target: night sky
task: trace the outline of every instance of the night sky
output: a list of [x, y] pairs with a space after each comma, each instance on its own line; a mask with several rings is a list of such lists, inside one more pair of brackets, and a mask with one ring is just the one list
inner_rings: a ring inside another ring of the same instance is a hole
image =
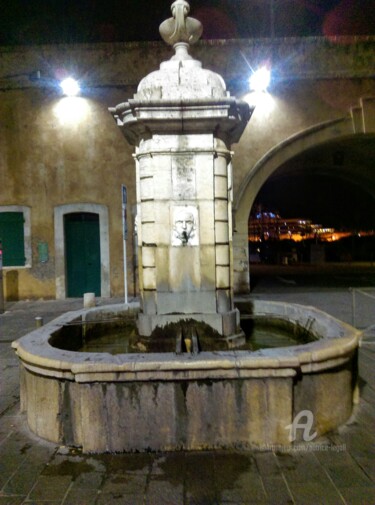
[[320, 224], [326, 227], [333, 227], [339, 230], [375, 230], [375, 195], [371, 192], [364, 192], [361, 187], [337, 178], [328, 176], [315, 176], [302, 174], [278, 179], [269, 179], [261, 189], [256, 200], [257, 204], [261, 204], [264, 210], [278, 211], [282, 218], [300, 218], [311, 219], [314, 224]]
[[[2, 0], [0, 4], [0, 45], [23, 44], [74, 43], [152, 40], [160, 40], [158, 29], [160, 23], [171, 15], [170, 10], [171, 0]], [[198, 0], [192, 0], [190, 15], [200, 20], [204, 27], [203, 38], [245, 38], [277, 36], [366, 35], [375, 33], [375, 10], [373, 0]]]

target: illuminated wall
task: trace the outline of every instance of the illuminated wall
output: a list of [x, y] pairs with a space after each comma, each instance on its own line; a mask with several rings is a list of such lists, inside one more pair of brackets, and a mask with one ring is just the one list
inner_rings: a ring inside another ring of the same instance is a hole
[[[171, 53], [162, 43], [140, 43], [0, 48], [0, 87], [2, 91], [0, 105], [0, 210], [17, 207], [28, 208], [29, 227], [27, 231], [28, 263], [21, 268], [5, 268], [5, 296], [16, 299], [64, 297], [64, 250], [63, 237], [57, 233], [55, 220], [56, 210], [68, 206], [72, 209], [100, 208], [108, 216], [107, 223], [100, 231], [106, 235], [108, 253], [103, 267], [102, 295], [122, 296], [124, 291], [123, 268], [123, 240], [121, 184], [128, 187], [128, 227], [127, 257], [129, 294], [133, 295], [135, 263], [133, 258], [134, 244], [132, 208], [135, 204], [135, 177], [132, 150], [124, 140], [107, 109], [133, 96], [137, 83]], [[373, 49], [375, 38], [346, 43], [330, 42], [323, 39], [288, 39], [276, 41], [230, 41], [202, 42], [192, 52], [202, 63], [223, 76], [232, 94], [250, 100], [255, 97], [246, 97], [250, 63], [255, 67], [266, 60], [274, 62], [272, 67], [276, 72], [268, 94], [259, 102], [239, 144], [234, 145], [234, 259], [238, 290], [246, 291], [248, 284], [247, 223], [252, 196], [244, 197], [252, 174], [260, 160], [281, 145], [283, 154], [288, 155], [289, 139], [322, 123], [348, 117], [350, 107], [358, 104], [361, 97], [375, 94], [374, 80], [371, 75], [375, 65]], [[71, 72], [82, 81], [82, 94], [74, 99], [63, 98], [57, 84], [59, 78]], [[266, 170], [253, 187], [258, 188], [269, 176]]]

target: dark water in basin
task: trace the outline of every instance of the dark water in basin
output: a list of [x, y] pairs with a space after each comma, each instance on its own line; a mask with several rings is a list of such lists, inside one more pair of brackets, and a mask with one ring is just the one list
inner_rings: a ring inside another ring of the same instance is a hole
[[[251, 317], [241, 321], [241, 326], [246, 338], [241, 338], [236, 342], [226, 340], [205, 324], [190, 320], [168, 325], [161, 329], [156, 329], [151, 337], [138, 336], [135, 321], [124, 321], [113, 323], [97, 321], [93, 323], [85, 323], [67, 325], [51, 337], [50, 344], [57, 348], [81, 352], [100, 352], [113, 354], [134, 353], [144, 353], [189, 352], [189, 347], [192, 347], [192, 338], [196, 338], [195, 350], [204, 351], [221, 351], [230, 349], [254, 351], [260, 349], [300, 345], [315, 339], [308, 329], [284, 320], [261, 317]], [[180, 349], [177, 342], [180, 335]]]
[[[267, 348], [292, 346], [302, 344], [314, 340], [312, 335], [300, 328], [297, 332], [295, 325], [282, 323], [282, 325], [254, 319], [250, 321], [245, 321], [242, 325], [246, 335], [246, 342], [242, 341], [236, 345], [230, 344], [220, 336], [200, 331], [196, 331], [199, 351], [219, 351], [231, 349], [253, 351]], [[80, 352], [105, 352], [113, 354], [176, 352], [176, 335], [169, 335], [168, 331], [149, 337], [140, 337], [135, 329], [131, 330], [122, 328], [108, 328], [99, 324], [100, 332], [96, 328], [94, 334], [87, 333], [81, 344], [76, 350]], [[186, 352], [189, 344], [182, 335], [182, 352]], [[189, 342], [190, 334], [186, 334]]]
[[[134, 336], [124, 336], [123, 332], [119, 331], [110, 331], [103, 335], [86, 341], [79, 349], [80, 352], [106, 352], [112, 354], [132, 353], [155, 352], [175, 352], [176, 344], [175, 339], [167, 338], [162, 341], [150, 342], [149, 338]], [[255, 350], [263, 348], [270, 348], [291, 346], [303, 343], [297, 340], [284, 330], [257, 328], [247, 340], [245, 344], [233, 347], [238, 350]], [[218, 342], [213, 339], [201, 338], [199, 340], [201, 351], [209, 351], [228, 350], [228, 344], [222, 341]]]

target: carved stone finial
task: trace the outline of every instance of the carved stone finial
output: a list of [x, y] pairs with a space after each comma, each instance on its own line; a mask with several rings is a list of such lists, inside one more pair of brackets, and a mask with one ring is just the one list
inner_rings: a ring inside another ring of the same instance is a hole
[[171, 10], [173, 17], [168, 19], [161, 24], [159, 28], [160, 35], [167, 44], [174, 46], [182, 44], [187, 44], [185, 45], [193, 44], [198, 41], [203, 31], [202, 24], [197, 20], [193, 18], [187, 17], [190, 10], [190, 4], [185, 0], [175, 0], [171, 6]]

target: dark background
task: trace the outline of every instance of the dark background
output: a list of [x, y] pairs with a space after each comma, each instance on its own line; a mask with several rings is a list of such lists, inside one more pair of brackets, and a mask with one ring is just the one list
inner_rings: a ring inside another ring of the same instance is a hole
[[[0, 4], [0, 45], [25, 44], [72, 43], [159, 40], [158, 26], [163, 20], [171, 16], [170, 8], [172, 0], [2, 0]], [[204, 26], [203, 38], [237, 38], [338, 35], [368, 35], [374, 33], [374, 0], [190, 0], [191, 16], [200, 20]]]

